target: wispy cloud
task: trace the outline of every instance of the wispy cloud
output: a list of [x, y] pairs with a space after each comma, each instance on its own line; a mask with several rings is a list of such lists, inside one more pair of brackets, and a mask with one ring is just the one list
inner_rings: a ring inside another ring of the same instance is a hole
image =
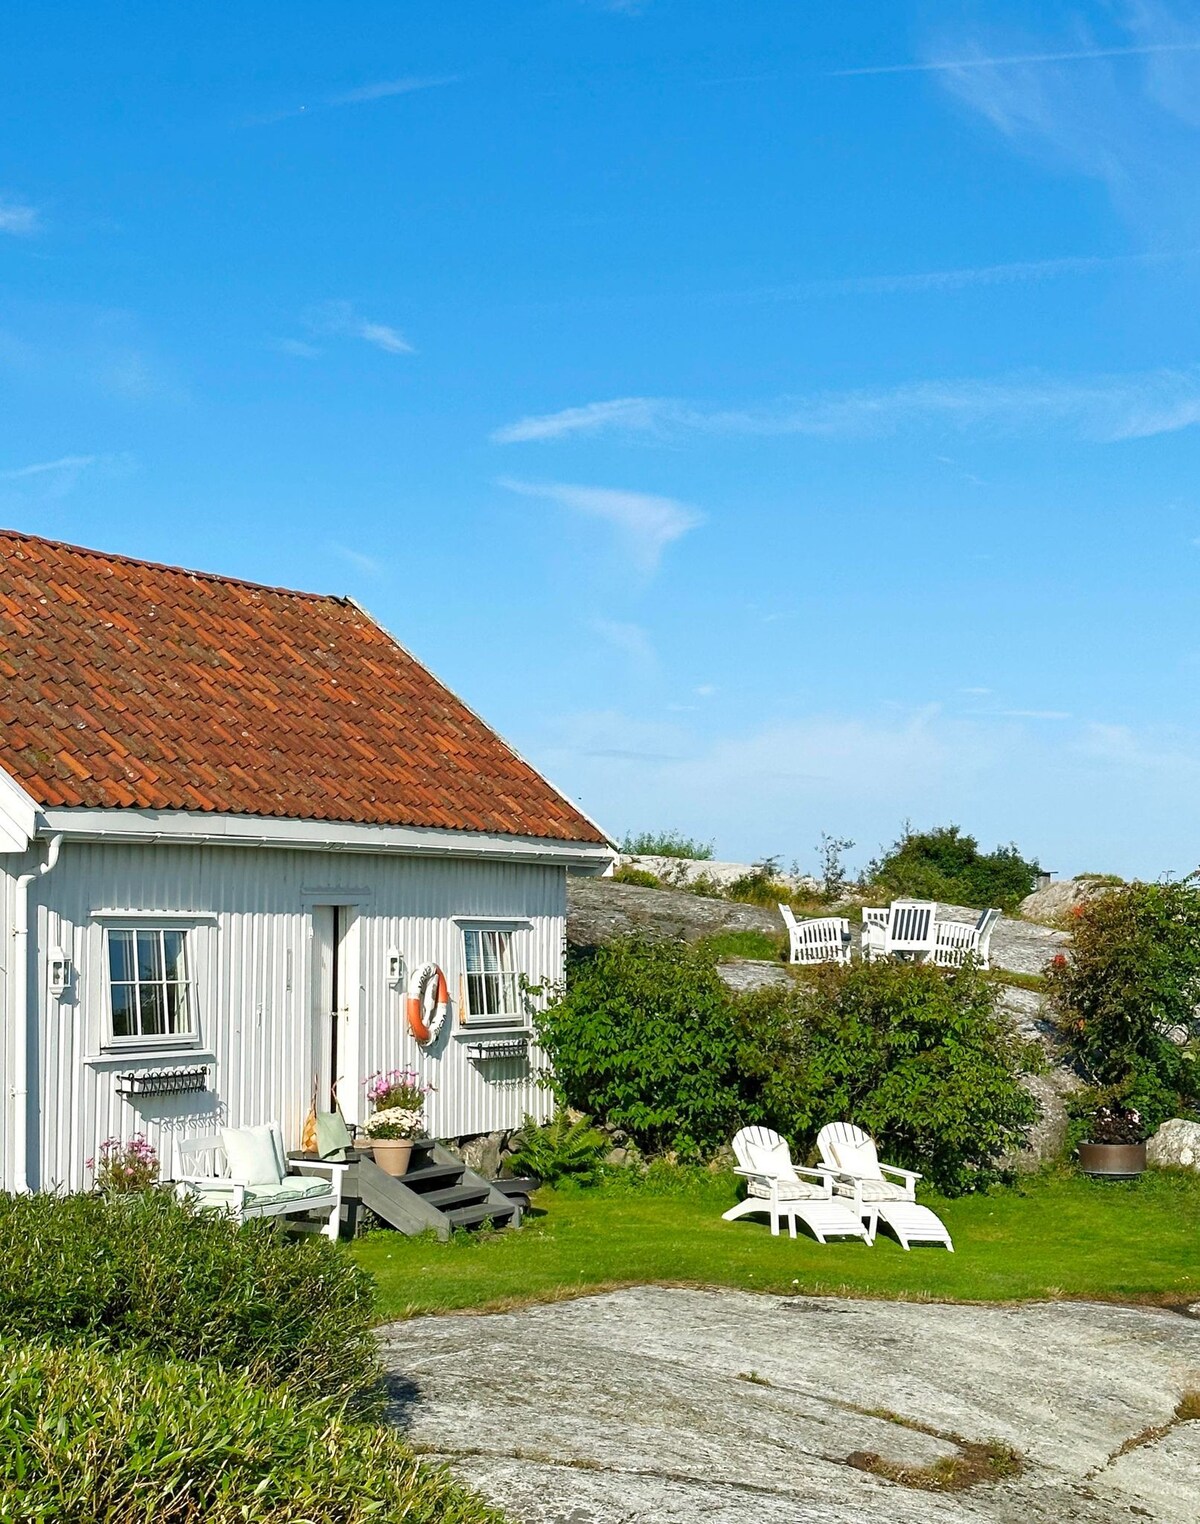
[[[1195, 7], [1176, 9], [1161, 0], [1129, 0], [1110, 8], [1113, 21], [1126, 40], [1110, 46], [1081, 31], [1064, 47], [997, 46], [995, 29], [989, 46], [977, 38], [951, 45], [944, 35], [927, 63], [905, 67], [936, 68], [936, 77], [955, 101], [1015, 149], [1104, 183], [1124, 216], [1142, 226], [1150, 226], [1159, 240], [1184, 234], [1191, 240], [1200, 226], [1200, 204], [1192, 168], [1197, 156], [1196, 128], [1200, 127], [1200, 43]], [[1092, 60], [1087, 68], [1074, 67], [1075, 59]]]
[[703, 516], [697, 509], [671, 498], [640, 492], [553, 482], [541, 483], [502, 478], [498, 484], [515, 493], [552, 502], [572, 512], [604, 521], [614, 529], [636, 569], [646, 575], [655, 572], [666, 548], [703, 522]]
[[381, 576], [386, 570], [385, 563], [374, 557], [337, 542], [330, 542], [329, 548], [342, 559], [357, 570], [370, 576]]
[[647, 633], [643, 627], [634, 623], [595, 618], [590, 626], [600, 639], [628, 658], [633, 667], [643, 673], [648, 673], [657, 667], [657, 654]]
[[1200, 422], [1200, 368], [1119, 376], [1066, 379], [1033, 375], [994, 380], [966, 379], [909, 383], [895, 388], [824, 394], [735, 409], [686, 403], [672, 398], [626, 398], [574, 407], [551, 414], [527, 417], [492, 434], [493, 440], [504, 443], [556, 440], [605, 432], [677, 437], [693, 433], [759, 436], [871, 437], [917, 427], [988, 428], [1012, 433], [1063, 429], [1076, 437], [1107, 442], [1174, 432]]
[[668, 405], [664, 399], [629, 397], [587, 404], [548, 414], [528, 416], [495, 430], [490, 437], [495, 443], [509, 443], [548, 440], [568, 435], [599, 432], [612, 428], [652, 432], [664, 422], [664, 410]]
[[407, 76], [371, 82], [350, 90], [316, 98], [312, 101], [251, 117], [243, 124], [247, 126], [267, 126], [291, 119], [313, 115], [323, 111], [366, 104], [452, 84], [459, 82], [462, 76], [455, 74], [440, 76]]
[[329, 97], [323, 103], [331, 108], [363, 104], [456, 83], [462, 78], [459, 74], [432, 77], [408, 76], [373, 82]]
[[1200, 39], [1191, 41], [1084, 49], [1052, 52], [1039, 52], [991, 56], [975, 54], [953, 59], [935, 59], [926, 61], [855, 67], [830, 71], [830, 77], [844, 77], [989, 69], [1008, 66], [1053, 64], [1067, 62], [1083, 62], [1117, 58], [1169, 53], [1200, 52]]
[[292, 338], [284, 338], [271, 341], [271, 347], [280, 353], [295, 358], [311, 359], [317, 357], [321, 354], [320, 348], [312, 343]]
[[136, 457], [124, 452], [100, 454], [71, 455], [0, 469], [0, 484], [4, 484], [3, 494], [6, 498], [20, 500], [36, 499], [53, 500], [64, 498], [73, 491], [84, 473], [109, 478], [126, 477], [137, 469]]
[[[344, 301], [331, 301], [310, 309], [305, 315], [305, 322], [312, 333], [319, 336], [353, 338], [361, 340], [390, 354], [398, 355], [415, 353], [414, 347], [396, 327], [360, 316], [351, 303]], [[290, 353], [303, 353], [303, 345], [299, 349], [293, 348]]]
[[1126, 267], [1135, 268], [1161, 265], [1200, 257], [1200, 249], [1118, 255], [1069, 256], [922, 272], [857, 276], [762, 289], [757, 295], [779, 299], [804, 298], [829, 294], [863, 295], [956, 290], [977, 286], [991, 286], [1101, 273]]
[[38, 209], [31, 205], [0, 196], [0, 232], [17, 236], [31, 236], [40, 230], [40, 214]]
[[52, 473], [67, 471], [77, 472], [94, 463], [96, 459], [92, 454], [82, 456], [65, 456], [50, 461], [38, 462], [15, 468], [0, 470], [0, 480], [20, 480]]

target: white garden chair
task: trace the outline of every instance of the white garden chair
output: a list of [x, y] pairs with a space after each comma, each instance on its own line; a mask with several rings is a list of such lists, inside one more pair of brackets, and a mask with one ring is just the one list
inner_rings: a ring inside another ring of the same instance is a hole
[[998, 909], [989, 909], [982, 912], [974, 925], [965, 922], [941, 921], [936, 924], [933, 960], [939, 967], [961, 968], [968, 957], [972, 957], [979, 966], [985, 970], [990, 968], [990, 942], [993, 931], [1002, 914]]
[[933, 956], [936, 940], [936, 902], [894, 901], [889, 908], [885, 936], [884, 955], [923, 961]]
[[864, 960], [868, 961], [885, 956], [887, 929], [890, 912], [887, 907], [862, 907], [862, 955]]
[[338, 1238], [341, 1198], [341, 1170], [336, 1166], [324, 1166], [315, 1161], [298, 1163], [287, 1158], [279, 1123], [239, 1129], [223, 1128], [217, 1133], [176, 1141], [177, 1164], [174, 1182], [177, 1195], [201, 1208], [222, 1209], [240, 1222], [255, 1218], [325, 1213], [327, 1221], [319, 1230], [332, 1241]]
[[741, 1129], [731, 1143], [738, 1163], [736, 1173], [747, 1181], [747, 1196], [722, 1216], [724, 1221], [733, 1221], [750, 1213], [763, 1212], [769, 1215], [772, 1235], [778, 1237], [780, 1218], [788, 1220], [790, 1238], [796, 1238], [796, 1217], [802, 1219], [820, 1244], [832, 1236], [857, 1237], [870, 1244], [872, 1235], [860, 1216], [835, 1194], [831, 1172], [794, 1166], [787, 1143], [777, 1132], [758, 1126]]
[[940, 1243], [953, 1253], [951, 1237], [943, 1222], [932, 1210], [915, 1202], [915, 1187], [921, 1173], [880, 1163], [873, 1138], [852, 1123], [838, 1122], [823, 1127], [816, 1138], [823, 1164], [833, 1172], [838, 1195], [852, 1200], [855, 1213], [870, 1224], [870, 1238], [873, 1242], [879, 1219], [889, 1226], [907, 1252], [912, 1242]]
[[850, 962], [851, 937], [848, 919], [836, 917], [798, 920], [788, 905], [779, 904], [779, 909], [789, 934], [791, 963], [812, 965], [830, 962], [846, 964]]

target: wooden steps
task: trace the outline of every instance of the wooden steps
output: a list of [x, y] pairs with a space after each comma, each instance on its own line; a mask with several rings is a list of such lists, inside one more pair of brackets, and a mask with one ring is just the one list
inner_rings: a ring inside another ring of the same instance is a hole
[[457, 1229], [477, 1228], [487, 1223], [496, 1228], [520, 1225], [523, 1205], [468, 1167], [444, 1145], [424, 1138], [415, 1144], [408, 1172], [399, 1179], [386, 1174], [366, 1155], [352, 1154], [344, 1176], [342, 1232], [353, 1235], [361, 1208], [368, 1208], [376, 1217], [398, 1231], [410, 1235], [431, 1231], [444, 1241]]

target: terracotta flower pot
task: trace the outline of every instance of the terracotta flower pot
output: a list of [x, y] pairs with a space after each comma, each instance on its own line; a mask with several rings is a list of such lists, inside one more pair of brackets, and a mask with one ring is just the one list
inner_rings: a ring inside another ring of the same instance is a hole
[[407, 1172], [413, 1148], [412, 1139], [393, 1139], [377, 1138], [372, 1140], [372, 1148], [375, 1164], [388, 1175], [398, 1178]]
[[1131, 1178], [1141, 1174], [1146, 1169], [1146, 1145], [1144, 1141], [1139, 1143], [1119, 1144], [1086, 1142], [1079, 1145], [1078, 1151], [1081, 1170], [1089, 1175], [1106, 1178]]

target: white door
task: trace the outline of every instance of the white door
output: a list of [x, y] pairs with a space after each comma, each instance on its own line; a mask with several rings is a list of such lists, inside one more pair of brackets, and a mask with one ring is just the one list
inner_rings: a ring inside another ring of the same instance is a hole
[[312, 907], [312, 992], [313, 1070], [316, 1080], [318, 1110], [335, 1110], [340, 1106], [348, 1121], [357, 1121], [359, 1031], [358, 1026], [358, 920], [354, 905], [338, 904]]

